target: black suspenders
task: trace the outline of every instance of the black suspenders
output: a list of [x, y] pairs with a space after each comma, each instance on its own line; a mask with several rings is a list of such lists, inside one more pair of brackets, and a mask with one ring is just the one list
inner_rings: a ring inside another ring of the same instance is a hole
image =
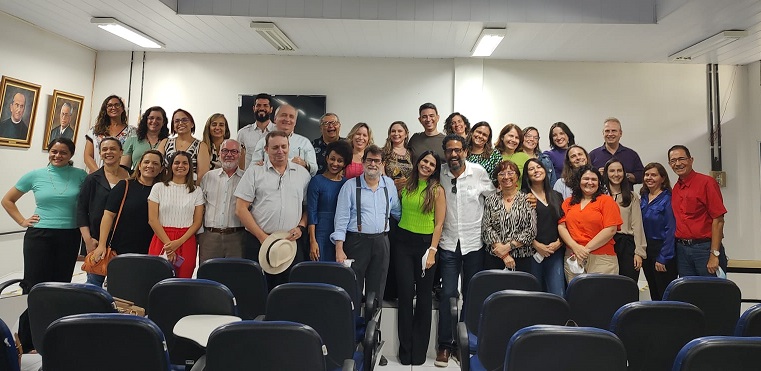
[[[357, 229], [360, 234], [362, 232], [361, 211], [361, 182], [360, 178], [363, 175], [360, 175], [355, 178], [356, 180], [356, 198], [357, 220]], [[386, 204], [385, 219], [384, 232], [388, 228], [389, 210], [390, 206], [389, 205], [390, 201], [389, 200], [388, 189], [385, 185], [385, 179], [384, 184], [383, 190], [384, 190]]]

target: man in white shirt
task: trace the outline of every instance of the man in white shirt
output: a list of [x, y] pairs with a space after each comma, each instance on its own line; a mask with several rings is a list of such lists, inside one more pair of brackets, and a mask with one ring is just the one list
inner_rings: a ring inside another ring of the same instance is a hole
[[481, 238], [481, 223], [485, 197], [495, 191], [494, 187], [485, 169], [480, 165], [466, 161], [465, 139], [452, 133], [443, 139], [443, 149], [447, 162], [441, 168], [441, 184], [448, 190], [446, 199], [447, 209], [441, 238], [439, 244], [439, 270], [442, 280], [442, 288], [439, 312], [437, 357], [435, 363], [436, 367], [446, 367], [450, 356], [457, 357], [452, 332], [449, 306], [450, 298], [456, 298], [458, 294], [458, 279], [462, 270], [462, 288], [463, 300], [467, 300], [467, 289], [471, 278], [482, 269], [484, 254]]
[[[298, 112], [296, 108], [290, 105], [284, 104], [277, 108], [275, 115], [275, 129], [285, 132], [288, 136], [289, 146], [288, 160], [304, 167], [312, 176], [316, 175], [318, 168], [315, 150], [309, 139], [294, 132], [298, 116]], [[252, 154], [252, 162], [256, 163], [260, 163], [266, 158], [265, 147], [265, 141], [263, 137], [256, 145]]]
[[270, 120], [270, 116], [272, 112], [271, 100], [272, 98], [269, 94], [261, 93], [255, 97], [255, 102], [253, 108], [255, 115], [255, 122], [245, 126], [238, 131], [237, 138], [240, 143], [246, 156], [240, 156], [240, 167], [245, 170], [250, 164], [254, 149], [257, 143], [268, 133], [273, 130], [275, 126]]
[[221, 144], [219, 156], [222, 162], [222, 168], [211, 170], [202, 178], [200, 185], [203, 191], [205, 204], [204, 231], [199, 237], [199, 259], [200, 263], [212, 258], [241, 258], [243, 254], [243, 242], [245, 231], [239, 219], [235, 214], [236, 200], [234, 193], [244, 173], [239, 167], [238, 161], [241, 156], [241, 147], [238, 141], [231, 139], [227, 139]]

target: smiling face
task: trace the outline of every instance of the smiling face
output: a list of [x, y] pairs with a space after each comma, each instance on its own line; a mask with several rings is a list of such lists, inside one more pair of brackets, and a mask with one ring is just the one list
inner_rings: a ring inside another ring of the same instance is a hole
[[188, 115], [181, 111], [179, 111], [174, 114], [173, 119], [173, 124], [174, 132], [179, 135], [192, 133], [194, 126], [193, 122], [191, 120]]
[[339, 120], [337, 116], [331, 115], [326, 115], [321, 119], [320, 128], [322, 136], [325, 141], [330, 142], [337, 140], [339, 138], [341, 125]]
[[643, 182], [651, 194], [662, 188], [664, 182], [664, 178], [660, 174], [657, 168], [651, 168], [646, 170], [644, 174]]
[[672, 169], [680, 178], [686, 176], [692, 171], [693, 167], [693, 158], [688, 156], [686, 152], [682, 149], [679, 148], [672, 150], [668, 153], [669, 157], [669, 164]]
[[275, 119], [275, 124], [278, 130], [283, 131], [288, 135], [292, 133], [295, 127], [297, 118], [297, 111], [293, 106], [285, 105], [279, 107]]
[[56, 143], [49, 148], [49, 161], [51, 165], [58, 167], [68, 166], [73, 154], [72, 153], [68, 146], [62, 143]]
[[426, 180], [433, 174], [435, 170], [438, 165], [436, 158], [432, 155], [428, 154], [419, 161], [418, 164], [419, 179]]
[[568, 135], [564, 132], [562, 128], [558, 127], [554, 127], [552, 131], [552, 140], [555, 145], [559, 148], [563, 149], [567, 148], [569, 144], [569, 140]]
[[491, 131], [489, 127], [485, 125], [483, 125], [474, 129], [471, 134], [472, 142], [475, 147], [479, 148], [483, 148], [490, 139]]
[[525, 151], [530, 154], [535, 153], [540, 138], [537, 130], [532, 129], [527, 131], [524, 135], [523, 142], [523, 147]]
[[140, 175], [143, 181], [149, 184], [157, 177], [160, 173], [162, 169], [161, 159], [158, 155], [151, 153], [146, 153], [143, 157], [139, 164]]
[[607, 167], [607, 171], [606, 175], [610, 183], [614, 185], [620, 185], [625, 177], [623, 166], [620, 162], [613, 162]]
[[453, 133], [461, 136], [464, 137], [466, 136], [466, 126], [462, 116], [458, 115], [456, 115], [452, 118], [451, 123], [451, 129]]
[[12, 102], [10, 104], [11, 117], [13, 122], [20, 122], [23, 116], [25, 109], [26, 98], [22, 93], [18, 93], [13, 96]]
[[381, 154], [368, 153], [364, 161], [363, 162], [364, 174], [367, 178], [374, 179], [380, 176], [383, 165], [382, 158]]
[[464, 166], [466, 154], [463, 147], [463, 143], [457, 140], [448, 140], [445, 146], [445, 155], [449, 168], [453, 171], [457, 171]]
[[255, 103], [253, 109], [255, 116], [256, 121], [260, 122], [264, 122], [268, 121], [272, 112], [272, 108], [268, 99], [259, 98], [261, 99], [255, 99]]
[[514, 152], [518, 147], [520, 143], [520, 135], [516, 129], [512, 128], [501, 138], [504, 145], [510, 152]]
[[603, 134], [606, 145], [613, 146], [617, 146], [622, 136], [622, 131], [620, 123], [613, 121], [606, 121], [604, 125]]
[[407, 132], [402, 125], [398, 124], [391, 125], [389, 137], [391, 141], [392, 145], [398, 145], [403, 144], [407, 137]]
[[435, 109], [427, 108], [421, 111], [420, 114], [419, 121], [423, 127], [425, 132], [433, 132], [436, 130], [438, 121], [439, 121], [439, 116]]
[[504, 169], [497, 173], [497, 181], [502, 192], [512, 192], [518, 185], [518, 173], [515, 169], [510, 166], [504, 167]]
[[112, 98], [108, 100], [106, 107], [106, 111], [108, 115], [111, 119], [117, 119], [121, 116], [124, 111], [123, 103], [117, 98]]
[[546, 177], [546, 172], [540, 164], [535, 161], [530, 161], [527, 169], [527, 175], [529, 179], [532, 184], [543, 184]]
[[334, 151], [331, 151], [328, 155], [326, 160], [327, 162], [327, 171], [330, 175], [335, 176], [341, 172], [344, 168], [346, 163], [344, 158], [340, 155]]
[[573, 168], [578, 168], [582, 166], [587, 164], [587, 156], [581, 148], [575, 147], [568, 151], [568, 157]]
[[220, 157], [222, 161], [222, 168], [225, 170], [230, 170], [238, 168], [238, 161], [240, 157], [240, 145], [237, 141], [233, 140], [225, 140], [220, 149]]
[[187, 156], [183, 155], [177, 155], [173, 160], [171, 167], [174, 178], [185, 178], [188, 174], [190, 167], [190, 160]]
[[227, 123], [226, 119], [222, 116], [221, 116], [211, 121], [210, 125], [210, 129], [209, 133], [212, 140], [217, 139], [224, 139], [225, 135], [227, 131]]
[[599, 187], [599, 178], [594, 172], [590, 171], [586, 171], [581, 175], [580, 185], [583, 195], [587, 197], [590, 197], [596, 193]]
[[149, 133], [159, 133], [164, 125], [164, 117], [161, 111], [155, 110], [150, 112], [147, 121], [147, 128]]
[[369, 135], [368, 130], [364, 127], [360, 127], [355, 133], [352, 139], [352, 145], [355, 151], [359, 152], [364, 150], [367, 146], [369, 141]]
[[122, 150], [118, 141], [114, 139], [108, 139], [108, 138], [101, 141], [100, 148], [100, 156], [103, 161], [105, 165], [112, 166], [118, 164], [121, 158], [122, 154]]

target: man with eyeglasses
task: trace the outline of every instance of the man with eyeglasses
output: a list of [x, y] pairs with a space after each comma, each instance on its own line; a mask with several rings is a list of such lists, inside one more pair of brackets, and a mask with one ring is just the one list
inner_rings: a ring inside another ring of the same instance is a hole
[[60, 124], [52, 129], [51, 130], [48, 141], [49, 142], [60, 137], [69, 139], [73, 139], [74, 131], [70, 125], [72, 114], [72, 107], [70, 103], [64, 102], [60, 110], [60, 114], [59, 119]]
[[273, 233], [280, 231], [288, 231], [288, 241], [296, 241], [297, 247], [296, 255], [290, 266], [281, 273], [273, 275], [265, 272], [270, 290], [281, 283], [287, 283], [291, 266], [304, 260], [305, 252], [308, 248], [301, 237], [306, 233], [307, 217], [305, 204], [307, 188], [311, 177], [303, 167], [288, 159], [289, 149], [288, 133], [276, 130], [267, 134], [264, 139], [267, 156], [263, 165], [248, 167], [234, 193], [237, 198], [235, 211], [246, 231], [244, 241], [244, 258], [259, 262], [259, 251], [263, 242]]
[[237, 137], [245, 153], [241, 158], [241, 168], [245, 169], [250, 165], [256, 144], [269, 132], [275, 130], [275, 125], [270, 120], [270, 116], [272, 112], [271, 100], [272, 100], [271, 94], [261, 93], [255, 96], [254, 106], [252, 108], [255, 114], [255, 122], [245, 126], [238, 131]]
[[[309, 172], [311, 176], [316, 175], [318, 167], [314, 148], [309, 140], [305, 137], [294, 132], [298, 116], [298, 110], [293, 106], [286, 104], [282, 104], [276, 109], [275, 116], [275, 128], [279, 131], [285, 132], [288, 137], [289, 143], [289, 150], [288, 157], [290, 161], [302, 166]], [[264, 138], [261, 138], [252, 152], [252, 161], [256, 164], [262, 164], [266, 155]]]
[[320, 124], [321, 136], [313, 140], [311, 143], [314, 148], [318, 167], [317, 174], [322, 174], [326, 168], [327, 145], [330, 143], [346, 139], [340, 137], [340, 129], [341, 125], [339, 117], [334, 113], [325, 113], [320, 119]]
[[381, 147], [371, 145], [366, 148], [362, 158], [364, 170], [363, 174], [346, 182], [339, 192], [333, 232], [330, 237], [336, 248], [336, 261], [346, 264], [348, 259], [357, 277], [358, 288], [361, 292], [364, 287], [366, 295], [373, 291], [377, 300], [382, 300], [388, 271], [390, 248], [388, 236], [389, 226], [389, 217], [400, 218], [401, 210], [397, 190], [392, 179], [382, 174], [383, 164]]
[[[441, 168], [441, 184], [448, 190], [446, 199], [447, 207], [441, 238], [439, 242], [439, 270], [441, 274], [442, 284], [441, 298], [439, 302], [438, 347], [435, 367], [446, 367], [450, 356], [459, 361], [452, 333], [449, 305], [450, 299], [458, 297], [458, 279], [462, 270], [462, 288], [463, 300], [467, 300], [467, 289], [471, 278], [483, 268], [484, 252], [481, 237], [481, 224], [485, 198], [495, 190], [487, 172], [481, 165], [466, 161], [465, 138], [451, 133], [443, 139], [442, 147], [447, 161]], [[470, 356], [466, 353], [463, 357]]]
[[440, 118], [436, 107], [433, 103], [424, 103], [419, 108], [419, 116], [418, 120], [425, 130], [420, 133], [413, 134], [408, 143], [408, 147], [410, 150], [413, 163], [417, 160], [417, 156], [429, 150], [434, 151], [441, 158], [445, 157], [441, 146], [441, 142], [446, 136], [438, 131], [437, 124]]
[[669, 165], [679, 178], [672, 189], [672, 207], [676, 225], [675, 233], [677, 261], [677, 268], [679, 276], [716, 276], [720, 267], [726, 273], [727, 265], [727, 259], [722, 241], [723, 237], [724, 217], [727, 211], [724, 205], [720, 187], [715, 179], [707, 175], [695, 172], [693, 168], [693, 159], [688, 148], [683, 145], [675, 145], [669, 149], [668, 154]]
[[234, 195], [236, 189], [245, 172], [239, 168], [239, 160], [241, 156], [241, 147], [238, 141], [231, 139], [226, 139], [221, 143], [219, 157], [222, 164], [221, 168], [211, 170], [202, 178], [200, 186], [203, 191], [205, 208], [204, 221], [204, 232], [199, 235], [199, 259], [200, 263], [212, 258], [241, 258], [243, 254], [243, 244], [245, 232], [241, 222], [235, 213], [237, 199]]
[[0, 123], [0, 137], [11, 139], [25, 140], [27, 138], [29, 127], [23, 120], [23, 116], [25, 111], [26, 98], [24, 94], [20, 93], [15, 93], [8, 106], [10, 113], [10, 117]]
[[599, 169], [600, 173], [604, 173], [604, 166], [610, 159], [614, 157], [620, 161], [626, 171], [626, 176], [631, 186], [642, 183], [644, 174], [644, 167], [639, 156], [636, 151], [620, 144], [620, 140], [623, 134], [621, 123], [616, 117], [609, 117], [604, 122], [603, 134], [604, 144], [600, 147], [596, 148], [589, 152], [589, 157], [591, 165]]

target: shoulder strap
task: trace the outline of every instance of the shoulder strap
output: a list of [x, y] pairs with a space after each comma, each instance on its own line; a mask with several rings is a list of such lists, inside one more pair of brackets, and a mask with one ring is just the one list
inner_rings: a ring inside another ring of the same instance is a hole
[[355, 178], [356, 182], [356, 199], [357, 221], [357, 228], [359, 233], [363, 232], [362, 231], [361, 214], [361, 181], [360, 179], [361, 175]]
[[112, 238], [115, 233], [124, 205], [128, 191], [129, 185], [129, 179], [125, 180], [125, 189], [124, 194], [122, 199], [112, 230]]
[[384, 231], [389, 228], [390, 207], [390, 203], [388, 190], [387, 185], [385, 179], [383, 179], [384, 183], [384, 191], [385, 195], [386, 207], [384, 218], [385, 220]]

